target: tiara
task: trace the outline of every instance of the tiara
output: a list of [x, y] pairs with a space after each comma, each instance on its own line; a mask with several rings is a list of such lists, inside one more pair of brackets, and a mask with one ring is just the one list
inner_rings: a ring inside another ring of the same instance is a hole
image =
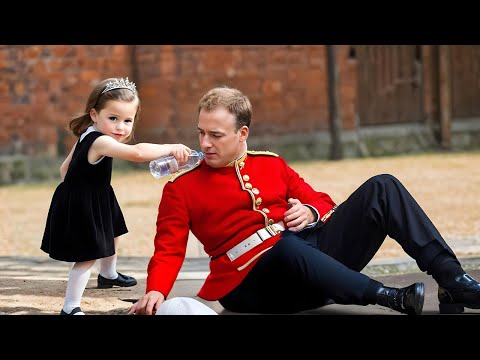
[[101, 94], [116, 89], [121, 89], [123, 88], [128, 89], [135, 93], [136, 91], [136, 87], [135, 83], [129, 81], [127, 76], [124, 80], [123, 78], [117, 79], [113, 80], [115, 81], [109, 82], [107, 83], [105, 88], [102, 92]]

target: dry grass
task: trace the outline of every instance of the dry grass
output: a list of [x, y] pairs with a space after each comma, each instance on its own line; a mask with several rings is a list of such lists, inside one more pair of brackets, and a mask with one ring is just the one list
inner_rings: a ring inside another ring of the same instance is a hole
[[[454, 245], [457, 240], [480, 237], [480, 153], [448, 153], [405, 156], [369, 159], [354, 159], [335, 162], [321, 161], [291, 163], [292, 167], [298, 171], [314, 188], [329, 193], [337, 203], [341, 202], [362, 183], [370, 177], [380, 173], [391, 173], [402, 181], [430, 217], [448, 242]], [[0, 188], [1, 203], [0, 208], [0, 256], [47, 256], [39, 248], [52, 195], [57, 183], [49, 184], [4, 186]], [[125, 216], [130, 231], [122, 240], [119, 251], [119, 256], [151, 256], [157, 209], [165, 180], [156, 180], [146, 170], [127, 174], [113, 173], [112, 184]], [[392, 239], [387, 239], [376, 258], [405, 257], [403, 251]]]

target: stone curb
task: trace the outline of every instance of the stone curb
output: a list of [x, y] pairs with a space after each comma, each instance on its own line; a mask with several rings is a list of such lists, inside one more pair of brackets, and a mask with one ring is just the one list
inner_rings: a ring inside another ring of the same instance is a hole
[[[63, 277], [67, 276], [70, 265], [69, 263], [57, 261], [44, 256], [0, 256], [0, 277], [13, 277], [26, 276], [30, 278], [35, 277], [42, 278]], [[419, 268], [414, 260], [408, 257], [402, 258], [374, 260], [361, 271], [370, 276], [393, 275], [397, 275], [415, 272], [420, 272]], [[209, 271], [209, 258], [186, 258], [182, 266], [178, 279], [181, 280], [196, 280], [205, 279]], [[119, 257], [117, 266], [124, 272], [129, 272], [140, 278], [146, 278], [146, 270], [150, 257]], [[480, 269], [480, 257], [463, 257], [465, 258], [458, 258], [465, 270], [472, 270]]]

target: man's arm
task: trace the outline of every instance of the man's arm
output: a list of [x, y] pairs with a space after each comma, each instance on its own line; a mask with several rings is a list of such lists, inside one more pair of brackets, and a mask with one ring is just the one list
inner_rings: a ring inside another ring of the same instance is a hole
[[189, 220], [188, 207], [184, 197], [184, 191], [180, 189], [173, 183], [167, 183], [164, 188], [162, 195], [162, 199], [159, 205], [156, 224], [157, 228], [156, 234], [154, 240], [154, 253], [148, 264], [147, 271], [147, 279], [146, 294], [141, 297], [130, 309], [128, 314], [139, 315], [154, 315], [159, 306], [168, 296], [172, 288], [180, 270], [185, 257], [188, 239], [190, 218]]
[[289, 203], [293, 205], [285, 212], [284, 220], [290, 231], [300, 231], [306, 228], [314, 227], [319, 221], [335, 207], [335, 203], [328, 194], [314, 190], [311, 185], [305, 182], [303, 178], [285, 162], [288, 181], [288, 189]]

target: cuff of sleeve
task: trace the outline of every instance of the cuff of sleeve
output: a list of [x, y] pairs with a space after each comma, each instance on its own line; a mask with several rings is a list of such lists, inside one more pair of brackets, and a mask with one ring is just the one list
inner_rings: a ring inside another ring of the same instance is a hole
[[320, 216], [317, 210], [317, 209], [312, 206], [308, 204], [303, 204], [303, 205], [308, 207], [312, 212], [314, 214], [315, 218], [314, 222], [310, 223], [305, 226], [305, 228], [309, 228], [314, 227], [318, 222], [318, 218], [319, 220]]

